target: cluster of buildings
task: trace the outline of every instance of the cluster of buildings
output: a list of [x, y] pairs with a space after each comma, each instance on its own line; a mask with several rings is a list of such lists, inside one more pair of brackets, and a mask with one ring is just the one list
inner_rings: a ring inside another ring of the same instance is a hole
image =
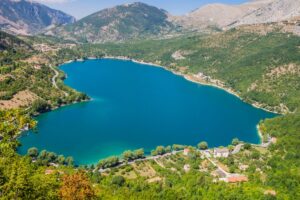
[[215, 79], [214, 79], [209, 76], [205, 75], [201, 72], [197, 73], [199, 74], [194, 75], [194, 77], [200, 80], [202, 80], [209, 83], [216, 85], [220, 87], [225, 87], [225, 85], [222, 81]]
[[[235, 146], [235, 148], [231, 152], [227, 147], [215, 148], [212, 150], [205, 150], [201, 151], [202, 156], [200, 157], [205, 158], [207, 158], [211, 163], [217, 167], [217, 169], [212, 172], [213, 177], [214, 176], [219, 178], [214, 180], [216, 181], [223, 181], [227, 183], [235, 183], [246, 182], [248, 181], [248, 177], [242, 174], [238, 174], [226, 172], [216, 161], [209, 159], [212, 158], [225, 158], [229, 157], [229, 155], [238, 153], [243, 145], [244, 144], [239, 144]], [[191, 149], [187, 148], [186, 147], [183, 151], [183, 155], [188, 155], [191, 153]], [[184, 169], [187, 173], [190, 169], [190, 166], [185, 164]]]

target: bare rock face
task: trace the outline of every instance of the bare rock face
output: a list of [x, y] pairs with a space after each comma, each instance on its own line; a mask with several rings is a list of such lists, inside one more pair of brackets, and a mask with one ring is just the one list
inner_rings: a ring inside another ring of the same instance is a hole
[[75, 18], [60, 11], [52, 9], [48, 7], [41, 4], [30, 1], [24, 0], [0, 0], [0, 28], [8, 32], [16, 34], [22, 34], [26, 35], [35, 34], [40, 32], [49, 26], [66, 24], [75, 22]]
[[199, 8], [191, 12], [184, 16], [174, 17], [173, 16], [172, 20], [186, 28], [203, 29], [210, 27], [220, 28], [220, 29], [236, 21], [241, 18], [247, 14], [252, 12], [265, 5], [273, 0], [262, 0], [260, 1], [255, 1], [238, 5], [214, 4], [209, 4]]
[[300, 16], [300, 0], [275, 0], [247, 14], [241, 18], [237, 20], [230, 25], [230, 27], [233, 27], [246, 24], [257, 24], [266, 23], [277, 22], [291, 19], [295, 17]]
[[286, 20], [291, 19], [295, 17], [300, 16], [300, 0], [255, 0], [239, 5], [213, 4], [209, 4], [202, 7], [191, 12], [184, 16], [170, 17], [173, 21], [188, 29], [192, 28], [198, 30], [204, 30], [208, 28], [225, 29], [229, 29], [237, 26], [244, 25], [258, 24], [276, 22], [280, 22]]

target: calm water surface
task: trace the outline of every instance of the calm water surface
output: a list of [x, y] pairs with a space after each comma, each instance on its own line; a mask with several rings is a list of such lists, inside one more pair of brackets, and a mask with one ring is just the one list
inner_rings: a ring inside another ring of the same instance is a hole
[[259, 143], [259, 138], [256, 129], [256, 125], [261, 119], [274, 117], [275, 115], [253, 107], [243, 102], [236, 97], [222, 90], [213, 87], [205, 86], [190, 82], [161, 68], [138, 64], [128, 61], [104, 59], [82, 62], [76, 62], [64, 65], [60, 68], [69, 76], [64, 83], [86, 93], [94, 99], [91, 101], [67, 106], [42, 115], [38, 117], [38, 134], [30, 133], [20, 139], [23, 145], [19, 150], [20, 154], [26, 153], [27, 149], [34, 146], [40, 150], [44, 149], [68, 156], [73, 156], [78, 164], [87, 164], [96, 163], [99, 159], [114, 155], [120, 155], [124, 150], [131, 149], [144, 148], [148, 151], [159, 145], [183, 144], [194, 145], [203, 140], [207, 141], [210, 147], [228, 145], [235, 136], [241, 140], [253, 143]]

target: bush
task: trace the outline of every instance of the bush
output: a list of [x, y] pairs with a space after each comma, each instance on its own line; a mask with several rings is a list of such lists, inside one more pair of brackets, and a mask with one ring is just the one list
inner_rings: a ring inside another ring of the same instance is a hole
[[252, 146], [250, 145], [252, 144], [247, 143], [245, 144], [244, 144], [243, 148], [247, 150], [250, 150]]
[[29, 149], [28, 148], [27, 155], [33, 158], [36, 158], [38, 155], [38, 149], [35, 147], [33, 147]]
[[119, 186], [122, 186], [125, 182], [125, 178], [122, 176], [114, 176], [112, 179], [112, 184]]
[[207, 142], [203, 141], [201, 142], [197, 145], [199, 149], [204, 150], [208, 148], [208, 146]]
[[232, 141], [232, 145], [236, 146], [236, 144], [237, 146], [240, 142], [238, 138], [234, 138]]

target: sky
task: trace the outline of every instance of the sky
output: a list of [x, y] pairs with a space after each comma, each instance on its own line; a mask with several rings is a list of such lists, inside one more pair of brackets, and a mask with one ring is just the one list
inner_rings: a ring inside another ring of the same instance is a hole
[[122, 4], [128, 3], [137, 2], [137, 1], [146, 3], [166, 10], [174, 15], [182, 15], [186, 13], [202, 6], [206, 4], [213, 3], [239, 4], [248, 1], [246, 0], [34, 0], [36, 1], [45, 4], [50, 7], [56, 9], [61, 10], [67, 13], [72, 15], [78, 19], [79, 19], [102, 9], [111, 7]]

